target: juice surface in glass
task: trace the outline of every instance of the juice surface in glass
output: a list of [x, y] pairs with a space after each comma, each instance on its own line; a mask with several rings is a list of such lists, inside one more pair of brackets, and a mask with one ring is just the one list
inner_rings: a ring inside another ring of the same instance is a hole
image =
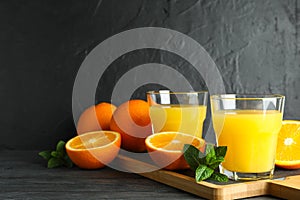
[[206, 115], [206, 106], [200, 105], [151, 105], [150, 108], [150, 115], [153, 127], [154, 133], [166, 131], [172, 131], [181, 132], [193, 135], [201, 138], [202, 136], [203, 123], [205, 119]]
[[277, 142], [277, 136], [281, 127], [282, 113], [275, 110], [222, 110], [220, 111], [216, 111], [213, 115], [213, 124], [216, 134], [219, 146], [227, 146], [227, 153], [225, 157], [225, 161], [221, 165], [228, 170], [238, 172], [255, 173], [266, 172], [272, 170], [274, 166], [274, 160]]

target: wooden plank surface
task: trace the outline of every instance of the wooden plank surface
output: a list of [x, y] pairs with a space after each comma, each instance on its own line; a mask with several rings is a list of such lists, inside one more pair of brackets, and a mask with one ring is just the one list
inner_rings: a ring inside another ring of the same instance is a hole
[[296, 175], [298, 176], [292, 176], [288, 177], [284, 180], [275, 180], [268, 183], [268, 193], [273, 195], [277, 197], [288, 199], [300, 199], [300, 175]]
[[[91, 200], [108, 199], [141, 199], [145, 200], [150, 199], [201, 199], [203, 199], [189, 192], [184, 192], [175, 188], [159, 183], [148, 178], [143, 178], [148, 174], [141, 174], [142, 176], [130, 173], [126, 173], [114, 170], [107, 167], [99, 170], [82, 170], [76, 167], [69, 169], [65, 168], [51, 169], [46, 169], [44, 160], [37, 156], [37, 151], [0, 151], [0, 199], [31, 199], [29, 200], [58, 199], [87, 199]], [[262, 200], [279, 199], [270, 196], [250, 198], [252, 199], [264, 199]], [[171, 177], [173, 172], [168, 172]], [[193, 193], [199, 193], [198, 189]], [[209, 185], [212, 183], [205, 183]]]
[[[239, 181], [228, 181], [230, 182], [221, 184], [216, 182], [212, 182], [202, 181], [198, 183], [195, 182], [194, 177], [190, 175], [186, 175], [186, 172], [178, 172], [163, 170], [151, 171], [153, 172], [141, 173], [140, 175], [151, 179], [196, 195], [203, 198], [212, 199], [235, 199], [252, 197], [266, 195], [271, 195], [282, 198], [292, 199], [296, 199], [300, 198], [300, 170], [279, 170], [275, 171], [275, 178], [284, 178], [284, 180], [269, 180], [249, 181], [245, 182]], [[119, 154], [118, 159], [119, 164], [123, 166], [127, 169], [134, 165], [135, 170], [139, 168], [143, 169], [150, 168], [148, 163], [145, 163], [120, 155]]]
[[58, 200], [62, 199], [69, 200], [91, 200], [114, 199], [154, 199], [173, 199], [177, 200], [188, 199], [200, 199], [196, 196], [154, 181], [132, 173], [126, 173], [111, 169], [107, 167], [102, 169], [94, 170], [82, 170], [76, 167], [70, 169], [66, 168], [48, 169], [46, 167], [45, 161], [37, 155], [38, 151], [0, 151], [0, 200]]

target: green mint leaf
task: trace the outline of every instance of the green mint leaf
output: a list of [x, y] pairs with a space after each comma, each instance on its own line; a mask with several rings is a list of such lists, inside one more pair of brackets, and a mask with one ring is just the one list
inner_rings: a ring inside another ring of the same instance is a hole
[[184, 155], [184, 157], [188, 164], [190, 165], [191, 169], [195, 171], [195, 179], [197, 182], [208, 179], [209, 178], [220, 182], [224, 182], [228, 181], [228, 177], [227, 176], [220, 173], [214, 171], [224, 160], [227, 151], [227, 147], [223, 146], [217, 147], [215, 145], [211, 144], [207, 143], [209, 144], [206, 144], [205, 154], [204, 154], [199, 150], [193, 146], [188, 144], [185, 144], [183, 149]]
[[191, 169], [195, 171], [199, 165], [200, 163], [198, 158], [199, 152], [201, 153], [197, 148], [191, 145], [187, 144], [185, 144], [184, 147], [183, 151], [184, 153], [184, 157], [186, 161], [189, 165]]
[[228, 182], [228, 177], [225, 175], [218, 172], [214, 172], [211, 176], [210, 179], [220, 182]]
[[64, 152], [52, 151], [51, 154], [52, 157], [60, 158], [63, 159], [66, 153]]
[[204, 156], [199, 157], [199, 160], [200, 164], [207, 165], [206, 158], [206, 157], [203, 153]]
[[66, 153], [63, 159], [64, 159], [64, 165], [69, 168], [73, 167], [73, 163], [67, 154]]
[[58, 158], [53, 157], [49, 159], [47, 167], [49, 168], [53, 168], [62, 166], [63, 164], [63, 160], [62, 160]]
[[205, 161], [206, 159], [206, 164], [208, 165], [213, 164], [216, 158], [216, 156], [214, 146], [213, 144], [207, 144], [206, 146], [205, 155], [206, 153], [206, 157]]
[[60, 158], [60, 156], [59, 152], [55, 151], [52, 151], [51, 154], [52, 157], [56, 158]]
[[215, 154], [214, 145], [210, 143], [207, 143], [206, 146], [205, 152], [206, 156], [209, 155], [214, 156]]
[[42, 151], [37, 154], [46, 160], [49, 160], [51, 157], [51, 151]]
[[48, 161], [47, 167], [49, 168], [53, 168], [63, 166], [70, 168], [73, 166], [73, 163], [69, 157], [66, 152], [65, 146], [65, 142], [61, 140], [57, 143], [56, 148], [56, 150], [50, 151], [43, 151], [38, 154], [39, 155]]
[[73, 163], [70, 159], [69, 161], [64, 161], [64, 166], [66, 166], [68, 168], [72, 168], [73, 167]]
[[215, 169], [224, 161], [224, 158], [222, 157], [218, 157], [212, 161], [211, 162], [209, 165], [210, 168]]
[[215, 152], [217, 157], [225, 157], [227, 150], [227, 146], [217, 146], [219, 147], [215, 147]]
[[64, 152], [65, 148], [65, 142], [61, 140], [57, 143], [56, 150], [58, 152]]
[[203, 175], [205, 170], [206, 170], [207, 166], [206, 165], [202, 165], [200, 164], [195, 171], [195, 178], [197, 182], [204, 180], [202, 173]]
[[201, 163], [196, 170], [195, 173], [195, 178], [197, 182], [199, 182], [203, 180], [208, 179], [214, 172], [214, 170], [210, 168], [205, 165], [201, 165]]

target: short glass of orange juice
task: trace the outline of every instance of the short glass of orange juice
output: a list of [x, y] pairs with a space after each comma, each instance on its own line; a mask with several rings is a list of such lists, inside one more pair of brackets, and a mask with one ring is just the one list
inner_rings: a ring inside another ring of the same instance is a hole
[[237, 180], [255, 180], [272, 178], [274, 171], [277, 140], [277, 137], [281, 127], [283, 115], [285, 97], [281, 95], [253, 95], [224, 94], [220, 95], [211, 95], [211, 108], [213, 125], [217, 141], [217, 145], [222, 146], [227, 146], [227, 153], [224, 161], [220, 166], [221, 173], [227, 175], [230, 179]]
[[151, 91], [147, 92], [147, 100], [150, 106], [150, 115], [152, 126], [153, 133], [164, 132], [180, 132], [193, 135], [202, 138], [203, 123], [206, 117], [208, 93], [207, 91], [187, 92], [173, 92], [166, 90], [161, 90], [159, 91]]

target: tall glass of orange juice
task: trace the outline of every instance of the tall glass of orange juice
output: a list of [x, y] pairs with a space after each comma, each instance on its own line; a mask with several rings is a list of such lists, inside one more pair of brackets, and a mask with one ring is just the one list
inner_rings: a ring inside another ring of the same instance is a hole
[[225, 94], [223, 95], [215, 95], [211, 96], [211, 108], [213, 125], [217, 140], [217, 145], [222, 146], [227, 146], [227, 153], [225, 157], [225, 161], [220, 165], [221, 173], [225, 174], [230, 178], [234, 180], [253, 180], [269, 178], [273, 177], [278, 132], [281, 127], [285, 97], [280, 95], [249, 95]]
[[190, 134], [201, 138], [202, 136], [203, 123], [206, 117], [207, 101], [208, 91], [192, 92], [171, 92], [167, 90], [161, 90], [159, 91], [153, 91], [147, 92], [147, 100], [150, 106], [150, 115], [152, 126], [153, 133], [163, 132], [170, 131], [180, 132]]

